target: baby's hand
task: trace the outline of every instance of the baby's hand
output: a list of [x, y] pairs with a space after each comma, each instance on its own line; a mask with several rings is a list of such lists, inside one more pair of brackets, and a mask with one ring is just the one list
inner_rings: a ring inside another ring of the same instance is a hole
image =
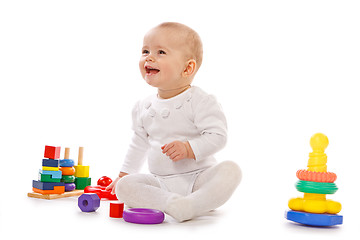
[[124, 176], [128, 175], [127, 173], [121, 172], [120, 172], [119, 176], [109, 185], [104, 189], [107, 190], [111, 190], [111, 194], [115, 194], [115, 187], [118, 181]]
[[175, 162], [186, 158], [190, 158], [195, 159], [194, 154], [189, 143], [188, 142], [174, 141], [161, 147], [162, 151], [162, 153], [166, 154], [171, 160]]

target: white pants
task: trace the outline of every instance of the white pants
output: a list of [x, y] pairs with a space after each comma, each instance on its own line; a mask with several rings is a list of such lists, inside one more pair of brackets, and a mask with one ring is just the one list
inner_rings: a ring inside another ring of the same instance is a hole
[[195, 217], [217, 208], [224, 204], [231, 196], [239, 184], [242, 176], [240, 168], [233, 162], [229, 161], [225, 161], [214, 166], [204, 170], [186, 174], [176, 175], [165, 177], [156, 176], [149, 174], [133, 174], [123, 177], [118, 183], [116, 187], [116, 194], [119, 200], [124, 202], [129, 207], [136, 207], [157, 209], [163, 211], [181, 222]]

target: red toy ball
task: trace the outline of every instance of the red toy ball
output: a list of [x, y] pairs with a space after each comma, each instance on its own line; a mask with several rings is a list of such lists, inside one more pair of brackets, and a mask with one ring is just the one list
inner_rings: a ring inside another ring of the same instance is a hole
[[106, 187], [112, 183], [112, 179], [106, 176], [103, 176], [97, 181], [97, 185]]

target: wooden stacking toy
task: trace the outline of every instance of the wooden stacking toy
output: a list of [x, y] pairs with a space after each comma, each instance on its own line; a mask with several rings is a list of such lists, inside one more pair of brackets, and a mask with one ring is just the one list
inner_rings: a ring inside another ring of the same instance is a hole
[[75, 181], [76, 189], [80, 189], [81, 190], [85, 189], [86, 186], [90, 186], [91, 184], [91, 179], [89, 176], [89, 166], [85, 166], [81, 164], [83, 164], [83, 153], [84, 149], [83, 147], [79, 147], [78, 161], [78, 165], [74, 166], [75, 170]]
[[318, 226], [330, 226], [342, 224], [343, 218], [342, 216], [337, 214], [341, 211], [341, 203], [326, 199], [326, 194], [334, 194], [338, 189], [334, 182], [337, 177], [335, 173], [329, 172], [327, 170], [327, 155], [324, 153], [329, 143], [327, 136], [321, 133], [317, 133], [311, 137], [310, 144], [313, 151], [309, 155], [308, 166], [308, 170], [298, 170], [296, 174], [299, 180], [296, 184], [297, 191], [305, 193], [303, 197], [293, 198], [289, 200], [288, 205], [291, 210], [286, 212], [285, 217], [289, 220], [307, 225]]
[[65, 154], [64, 159], [60, 160], [60, 153], [61, 147], [49, 146], [45, 146], [44, 158], [42, 161], [42, 169], [39, 170], [39, 175], [38, 180], [33, 180], [32, 187], [33, 192], [27, 193], [28, 197], [52, 200], [53, 199], [75, 196], [83, 194], [83, 190], [75, 190], [75, 178], [73, 175], [75, 171], [74, 167], [74, 161], [69, 158], [70, 149], [68, 148], [65, 149]]
[[61, 183], [62, 182], [64, 182], [65, 186], [65, 191], [67, 192], [75, 190], [76, 187], [75, 182], [75, 175], [74, 177], [75, 171], [74, 165], [74, 160], [70, 159], [70, 148], [65, 148], [65, 150], [64, 159], [60, 160], [60, 169], [62, 173]]

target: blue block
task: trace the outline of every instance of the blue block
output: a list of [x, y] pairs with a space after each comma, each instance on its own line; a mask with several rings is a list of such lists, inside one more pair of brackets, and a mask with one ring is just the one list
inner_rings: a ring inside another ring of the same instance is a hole
[[294, 211], [290, 210], [285, 212], [285, 218], [291, 221], [292, 221], [306, 225], [315, 226], [325, 226], [323, 227], [338, 225], [343, 223], [343, 216], [335, 214], [317, 214], [304, 212]]
[[53, 167], [59, 167], [59, 160], [51, 159], [43, 159], [42, 162], [42, 166]]
[[47, 175], [51, 175], [52, 178], [60, 178], [61, 180], [62, 176], [62, 172], [60, 171], [55, 171], [41, 170], [40, 168], [39, 173], [42, 174]]
[[60, 161], [60, 167], [73, 167], [75, 164], [74, 160], [70, 159], [63, 159], [61, 160]]
[[44, 182], [33, 180], [33, 187], [38, 189], [45, 190], [54, 190], [54, 186], [64, 186], [66, 185], [62, 182]]

